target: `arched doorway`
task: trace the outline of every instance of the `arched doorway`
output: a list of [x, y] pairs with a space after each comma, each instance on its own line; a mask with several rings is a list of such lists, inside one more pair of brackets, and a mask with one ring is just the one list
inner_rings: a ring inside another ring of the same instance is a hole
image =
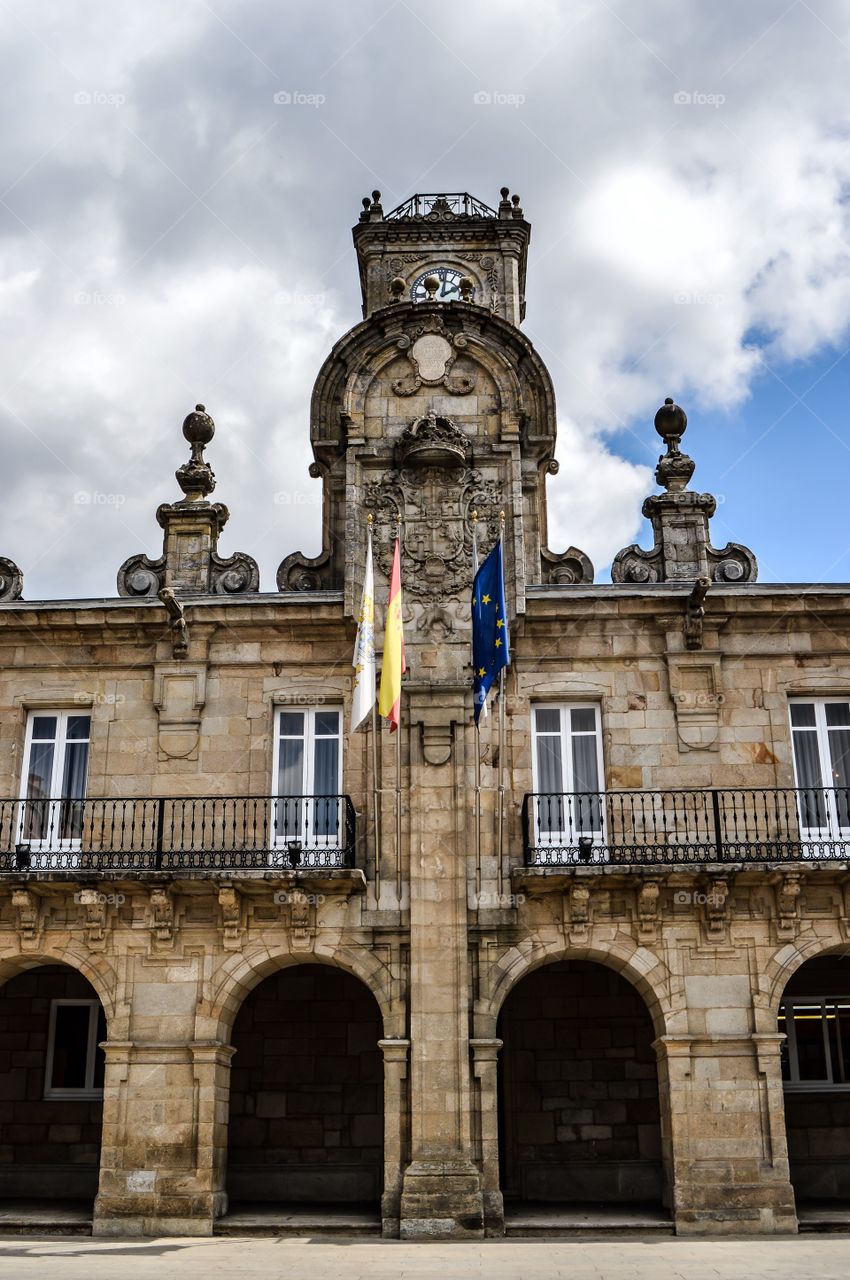
[[500, 1065], [500, 1149], [501, 1181], [507, 1218], [525, 1206], [643, 1206], [657, 1215], [666, 1197], [662, 1153], [658, 1080], [652, 1020], [641, 996], [624, 977], [600, 964], [579, 960], [554, 962], [525, 976], [509, 994], [501, 1010], [498, 1034], [503, 1042]]
[[78, 971], [64, 964], [39, 964], [13, 976], [0, 989], [0, 1149], [0, 1197], [10, 1211], [24, 1209], [37, 1215], [38, 1206], [79, 1210], [89, 1220], [98, 1185], [102, 1131], [104, 1056], [99, 1046], [107, 1038], [104, 1009], [93, 987]]
[[781, 1051], [786, 1126], [791, 1182], [794, 1189], [798, 1215], [803, 1220], [818, 1208], [850, 1204], [850, 966], [845, 952], [815, 957], [804, 963], [793, 975], [784, 989], [778, 1016], [778, 1030], [786, 1035]]
[[230, 1040], [235, 1050], [231, 1070], [227, 1187], [230, 1213], [256, 1206], [378, 1207], [382, 1189], [383, 1153], [383, 1059], [379, 1044], [383, 1033], [381, 1013], [374, 996], [358, 978], [330, 966], [308, 964], [285, 968], [262, 981], [246, 998], [236, 1018]]

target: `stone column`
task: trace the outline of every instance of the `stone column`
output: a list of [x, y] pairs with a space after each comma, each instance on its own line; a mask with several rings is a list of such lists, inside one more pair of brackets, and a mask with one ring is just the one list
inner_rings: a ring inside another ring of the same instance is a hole
[[216, 1043], [145, 1043], [138, 1041], [106, 1042], [103, 1134], [99, 1191], [95, 1205], [93, 1231], [95, 1235], [139, 1235], [144, 1234], [211, 1235], [214, 1216], [223, 1206], [221, 1180], [223, 1120], [226, 1116], [226, 1090], [230, 1048]]
[[672, 1207], [677, 1234], [793, 1233], [797, 1226], [783, 1135], [777, 1132], [778, 1045], [775, 1037], [759, 1037], [748, 1034], [705, 1033], [661, 1037], [654, 1046], [659, 1059], [662, 1105], [667, 1097], [669, 1133], [662, 1132], [672, 1184]]
[[467, 848], [463, 734], [456, 729], [467, 717], [465, 684], [410, 684], [407, 694], [411, 730], [409, 805], [410, 837], [410, 960], [412, 1161], [405, 1173], [401, 1202], [401, 1238], [458, 1238], [483, 1236], [483, 1204], [479, 1172], [471, 1157], [466, 868]]
[[404, 1082], [407, 1078], [410, 1041], [403, 1039], [385, 1039], [378, 1042], [384, 1056], [384, 1182], [381, 1207], [383, 1237], [398, 1238], [403, 1168], [407, 1145], [407, 1132]]
[[494, 1038], [477, 1038], [470, 1041], [473, 1058], [473, 1074], [479, 1082], [479, 1110], [481, 1157], [481, 1174], [484, 1211], [485, 1236], [502, 1236], [505, 1230], [503, 1197], [500, 1187], [498, 1114], [498, 1080], [497, 1075], [498, 1055], [503, 1044], [502, 1040]]

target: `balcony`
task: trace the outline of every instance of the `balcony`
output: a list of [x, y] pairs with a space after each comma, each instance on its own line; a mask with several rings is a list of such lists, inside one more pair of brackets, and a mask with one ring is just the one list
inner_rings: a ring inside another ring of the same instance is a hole
[[522, 807], [525, 864], [529, 867], [562, 867], [576, 865], [618, 865], [645, 866], [679, 864], [850, 860], [850, 788], [764, 789], [729, 789], [589, 792], [566, 794], [526, 794]]
[[14, 799], [0, 800], [0, 872], [41, 871], [174, 872], [307, 870], [350, 868], [354, 866], [355, 814], [351, 798], [343, 795], [322, 796], [169, 798]]

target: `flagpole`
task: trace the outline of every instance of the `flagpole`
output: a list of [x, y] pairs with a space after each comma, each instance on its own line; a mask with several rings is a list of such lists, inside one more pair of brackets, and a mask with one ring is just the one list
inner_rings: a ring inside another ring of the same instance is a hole
[[[503, 666], [499, 673], [499, 712], [498, 735], [499, 751], [498, 774], [498, 817], [497, 854], [497, 890], [500, 902], [502, 895], [503, 865], [504, 789], [505, 726], [504, 703], [505, 671]], [[504, 537], [505, 515], [504, 511], [500, 511], [500, 541], [504, 549]]]
[[[476, 908], [480, 900], [481, 890], [481, 770], [480, 727], [476, 720], [474, 727], [475, 773], [475, 838], [476, 860]], [[473, 583], [478, 569], [477, 522], [478, 517], [477, 510], [473, 510], [471, 514], [472, 534], [472, 555]]]
[[[402, 870], [401, 847], [401, 762], [402, 758], [401, 747], [401, 710], [402, 700], [399, 692], [399, 705], [398, 724], [396, 730], [396, 868], [396, 887], [398, 907], [400, 912], [402, 903]], [[399, 552], [399, 570], [401, 562], [401, 526], [402, 522], [401, 513], [396, 514], [396, 527]]]
[[[380, 807], [378, 761], [377, 703], [374, 697], [371, 710], [372, 763], [373, 785], [373, 819], [375, 843], [375, 883], [376, 909], [380, 909], [381, 842], [380, 833]], [[370, 550], [372, 537], [373, 516], [370, 512], [367, 517], [368, 538]]]

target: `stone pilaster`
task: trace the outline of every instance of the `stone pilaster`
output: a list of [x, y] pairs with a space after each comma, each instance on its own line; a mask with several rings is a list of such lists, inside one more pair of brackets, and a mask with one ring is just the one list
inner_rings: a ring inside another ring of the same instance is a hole
[[[458, 689], [453, 699], [445, 692], [441, 701], [442, 727], [435, 722], [434, 692], [425, 688], [409, 694], [411, 741], [409, 801], [410, 819], [410, 988], [412, 1161], [405, 1172], [401, 1201], [401, 1238], [450, 1238], [481, 1237], [485, 1225], [480, 1173], [472, 1159], [468, 1014], [466, 839], [464, 787], [463, 735], [455, 730], [467, 717], [465, 689]], [[441, 751], [430, 748], [440, 728]]]
[[678, 1234], [793, 1233], [798, 1228], [785, 1146], [778, 1036], [752, 1036], [748, 1034], [698, 1034], [661, 1037], [654, 1045], [658, 1057], [663, 1117], [666, 1109], [669, 1133], [662, 1132], [662, 1143], [669, 1158], [674, 1223]]
[[485, 1236], [500, 1236], [504, 1234], [504, 1206], [500, 1182], [498, 1115], [498, 1055], [504, 1042], [496, 1038], [477, 1038], [469, 1041], [473, 1057], [473, 1074], [478, 1082], [478, 1107], [481, 1159], [481, 1175], [484, 1210]]
[[383, 1237], [396, 1238], [399, 1234], [399, 1221], [404, 1159], [407, 1146], [407, 1116], [405, 1083], [407, 1079], [410, 1041], [405, 1039], [386, 1039], [378, 1042], [384, 1057], [384, 1185], [381, 1205], [382, 1231]]
[[95, 1207], [93, 1229], [94, 1235], [130, 1235], [153, 1234], [211, 1235], [213, 1219], [225, 1210], [224, 1179], [229, 1063], [233, 1050], [216, 1042], [148, 1043], [137, 1041], [107, 1042], [100, 1185]]

